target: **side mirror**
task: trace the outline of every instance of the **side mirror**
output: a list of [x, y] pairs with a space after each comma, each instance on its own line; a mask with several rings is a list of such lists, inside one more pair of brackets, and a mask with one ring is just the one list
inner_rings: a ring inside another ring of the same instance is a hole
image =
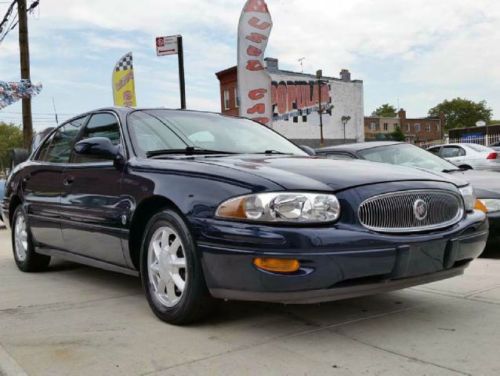
[[306, 145], [299, 145], [300, 150], [301, 149], [309, 155], [311, 156], [315, 156], [316, 154], [315, 150], [312, 148]]
[[119, 146], [113, 145], [110, 139], [103, 137], [93, 137], [77, 142], [74, 146], [74, 152], [81, 156], [91, 157], [99, 159], [108, 160], [115, 160], [119, 153]]

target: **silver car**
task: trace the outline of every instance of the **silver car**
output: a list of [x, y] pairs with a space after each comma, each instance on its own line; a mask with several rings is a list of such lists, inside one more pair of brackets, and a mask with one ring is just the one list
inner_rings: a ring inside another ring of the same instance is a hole
[[437, 145], [428, 149], [428, 151], [445, 159], [457, 166], [464, 169], [488, 170], [495, 171], [500, 171], [500, 153], [492, 148], [477, 144], [469, 143], [457, 143], [455, 144]]

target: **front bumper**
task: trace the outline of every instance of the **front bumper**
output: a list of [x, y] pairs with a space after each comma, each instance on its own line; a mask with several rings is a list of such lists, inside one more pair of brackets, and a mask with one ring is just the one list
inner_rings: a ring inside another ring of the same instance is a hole
[[[215, 220], [206, 221], [199, 227], [198, 246], [207, 285], [211, 294], [218, 298], [236, 300], [247, 300], [289, 303], [309, 303], [335, 300], [404, 288], [447, 278], [463, 273], [469, 262], [478, 257], [484, 249], [488, 236], [488, 223], [483, 212], [476, 211], [451, 228], [426, 234], [391, 235], [362, 230], [355, 226], [339, 225], [315, 228], [285, 228], [227, 222]], [[294, 258], [300, 260], [301, 268], [295, 273], [286, 275], [261, 271], [253, 265], [254, 257]]]

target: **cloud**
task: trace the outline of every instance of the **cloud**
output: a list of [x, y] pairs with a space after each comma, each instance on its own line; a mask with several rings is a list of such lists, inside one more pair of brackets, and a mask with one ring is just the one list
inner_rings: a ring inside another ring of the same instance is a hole
[[[314, 0], [267, 0], [274, 22], [267, 55], [279, 58], [281, 67], [299, 71], [298, 59], [305, 56], [304, 69], [310, 73], [322, 68], [327, 75], [337, 75], [341, 68], [350, 68], [354, 78], [364, 79], [366, 112], [371, 112], [376, 105], [399, 98], [410, 113], [421, 116], [439, 100], [460, 95], [478, 100], [486, 99], [500, 117], [500, 70], [495, 67], [500, 59], [500, 3], [494, 0], [416, 0], [412, 1], [390, 0]], [[40, 18], [30, 18], [31, 42], [34, 80], [36, 74], [56, 96], [68, 89], [62, 81], [79, 81], [88, 84], [78, 86], [78, 96], [57, 99], [69, 111], [87, 110], [86, 106], [100, 106], [110, 101], [110, 94], [102, 90], [93, 90], [89, 85], [108, 86], [111, 68], [120, 54], [132, 50], [135, 56], [137, 85], [141, 104], [178, 106], [178, 93], [177, 65], [175, 57], [157, 58], [154, 52], [154, 36], [182, 33], [185, 41], [188, 103], [192, 108], [219, 110], [218, 82], [213, 73], [236, 64], [236, 33], [238, 20], [244, 0], [180, 0], [176, 1], [154, 0], [133, 1], [119, 0], [97, 0], [73, 1], [45, 0], [40, 4]], [[12, 68], [18, 69], [16, 40], [10, 36], [0, 47], [0, 74], [12, 77]]]

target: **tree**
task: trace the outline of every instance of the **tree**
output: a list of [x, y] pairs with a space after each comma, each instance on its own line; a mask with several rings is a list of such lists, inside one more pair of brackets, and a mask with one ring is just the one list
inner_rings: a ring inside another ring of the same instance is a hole
[[0, 122], [0, 172], [4, 171], [9, 165], [10, 160], [9, 151], [14, 148], [23, 148], [23, 133], [21, 127], [13, 124], [9, 124]]
[[399, 126], [397, 126], [393, 132], [391, 134], [391, 138], [395, 141], [405, 141], [406, 138], [405, 135]]
[[387, 103], [386, 103], [377, 108], [373, 113], [375, 115], [381, 117], [396, 117], [397, 113], [397, 109], [393, 106]]
[[445, 121], [445, 129], [447, 130], [457, 128], [474, 127], [477, 121], [482, 120], [487, 123], [490, 122], [492, 115], [492, 109], [488, 107], [486, 101], [475, 102], [464, 98], [456, 98], [451, 100], [446, 100], [429, 110], [429, 115], [435, 117], [439, 117], [441, 113], [444, 115]]

